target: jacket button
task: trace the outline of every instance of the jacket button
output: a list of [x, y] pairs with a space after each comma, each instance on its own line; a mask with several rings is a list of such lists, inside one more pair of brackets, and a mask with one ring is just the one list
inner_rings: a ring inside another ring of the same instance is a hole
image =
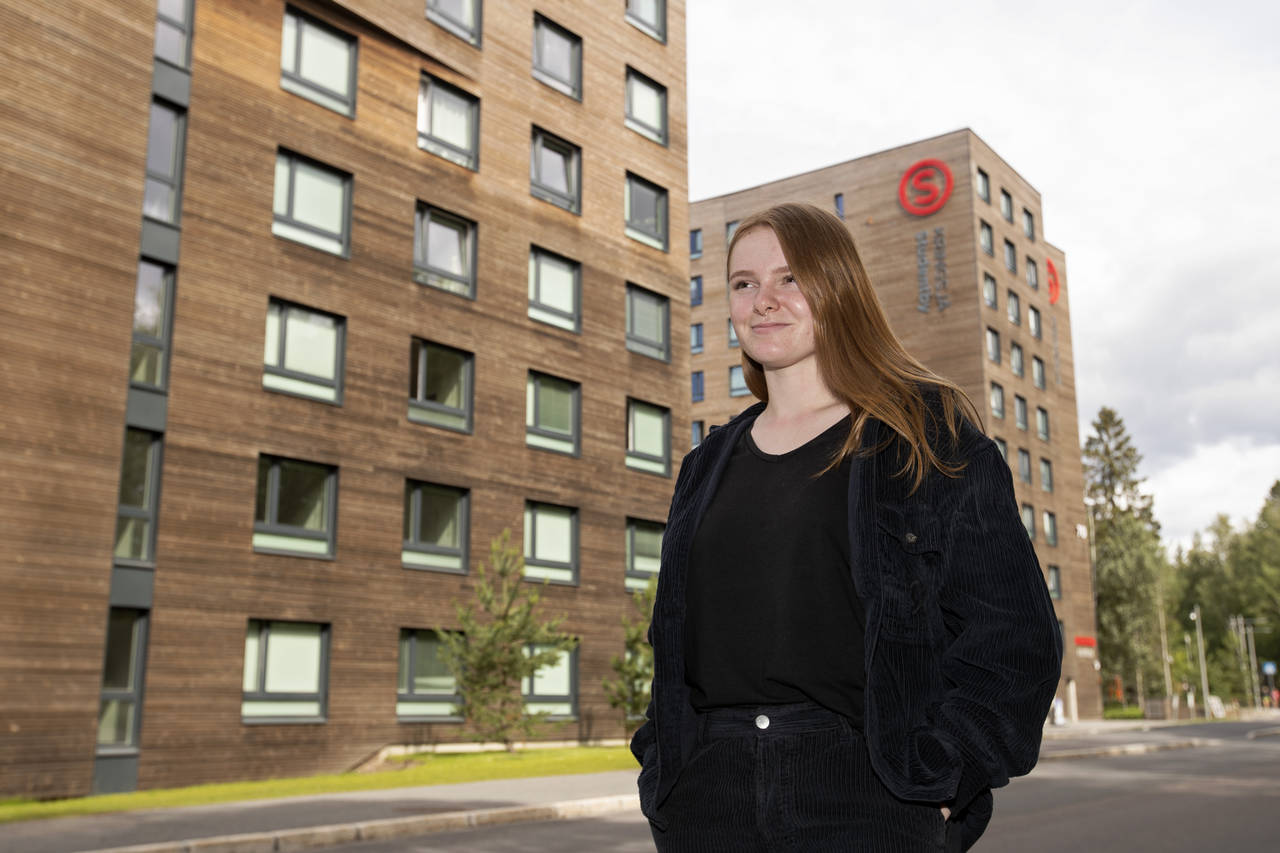
[[768, 716], [761, 714], [756, 717], [754, 722], [758, 729], [762, 730], [767, 729], [770, 724]]
[[908, 544], [912, 544], [916, 542], [918, 537], [913, 532], [907, 532], [905, 535], [905, 540]]

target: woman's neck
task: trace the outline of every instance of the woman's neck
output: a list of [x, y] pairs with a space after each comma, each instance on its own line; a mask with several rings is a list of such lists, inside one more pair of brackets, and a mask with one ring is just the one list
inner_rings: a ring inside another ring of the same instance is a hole
[[818, 373], [816, 363], [808, 361], [777, 371], [764, 371], [769, 398], [765, 409], [757, 418], [752, 428], [752, 437], [761, 450], [768, 453], [783, 453], [802, 445], [850, 414], [849, 408], [828, 389]]

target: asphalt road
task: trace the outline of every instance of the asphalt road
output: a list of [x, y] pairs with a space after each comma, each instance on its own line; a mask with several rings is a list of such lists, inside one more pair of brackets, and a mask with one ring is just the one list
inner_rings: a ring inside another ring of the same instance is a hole
[[[973, 849], [982, 853], [1109, 853], [1203, 853], [1280, 850], [1280, 736], [1246, 740], [1245, 734], [1260, 727], [1255, 723], [1217, 723], [1135, 733], [1130, 741], [1210, 737], [1222, 741], [1216, 745], [1156, 752], [1143, 755], [1043, 761], [1032, 774], [997, 792], [995, 819], [981, 842]], [[390, 842], [353, 844], [329, 849], [338, 853], [514, 853], [518, 851], [555, 851], [559, 853], [652, 853], [647, 823], [637, 814], [620, 814], [596, 819], [494, 827]]]

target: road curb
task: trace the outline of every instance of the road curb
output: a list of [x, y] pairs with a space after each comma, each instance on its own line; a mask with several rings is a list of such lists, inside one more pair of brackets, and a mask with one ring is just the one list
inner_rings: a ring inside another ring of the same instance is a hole
[[1041, 762], [1048, 760], [1074, 759], [1126, 755], [1138, 755], [1160, 751], [1221, 745], [1223, 741], [1211, 738], [1187, 738], [1189, 739], [1132, 743], [1107, 746], [1089, 747], [1042, 752], [1039, 758]]
[[1280, 726], [1251, 730], [1245, 734], [1246, 739], [1251, 740], [1264, 737], [1271, 737], [1280, 736]]
[[640, 810], [638, 793], [540, 804], [453, 812], [314, 827], [306, 827], [99, 849], [81, 853], [285, 853], [315, 849], [358, 841], [395, 839], [492, 825], [580, 818], [631, 810]]

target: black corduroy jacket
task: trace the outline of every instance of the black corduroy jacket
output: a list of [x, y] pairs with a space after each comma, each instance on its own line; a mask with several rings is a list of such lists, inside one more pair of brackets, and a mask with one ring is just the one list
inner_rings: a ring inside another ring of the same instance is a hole
[[[1009, 468], [992, 441], [966, 423], [953, 456], [967, 465], [957, 478], [932, 470], [913, 493], [910, 478], [893, 475], [902, 467], [893, 445], [871, 455], [855, 455], [850, 466], [848, 531], [854, 584], [866, 612], [864, 734], [874, 769], [885, 786], [901, 799], [949, 806], [948, 847], [968, 849], [984, 831], [992, 812], [991, 790], [1030, 770], [1037, 760], [1044, 721], [1059, 679], [1062, 645], [1055, 614], [1034, 550], [1020, 519]], [[760, 402], [712, 433], [684, 459], [675, 489], [663, 541], [657, 596], [650, 631], [655, 673], [647, 719], [630, 743], [642, 769], [638, 782], [643, 813], [660, 824], [658, 811], [695, 746], [697, 721], [685, 679], [684, 654], [685, 593], [689, 555], [695, 533], [736, 443], [765, 407]], [[874, 419], [864, 432], [863, 448], [878, 447], [891, 433]]]

